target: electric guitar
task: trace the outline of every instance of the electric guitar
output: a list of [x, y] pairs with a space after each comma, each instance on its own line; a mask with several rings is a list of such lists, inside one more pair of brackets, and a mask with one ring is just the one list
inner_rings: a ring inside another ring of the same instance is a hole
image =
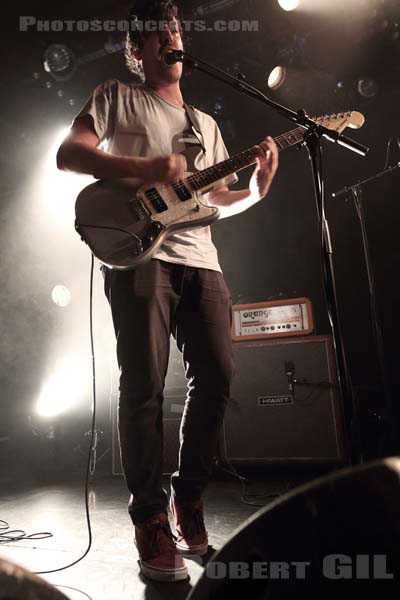
[[[81, 237], [88, 245], [95, 256], [106, 266], [120, 270], [128, 270], [151, 258], [167, 237], [178, 230], [184, 230], [208, 225], [219, 217], [219, 209], [201, 201], [201, 195], [208, 191], [219, 181], [232, 174], [256, 163], [258, 147], [265, 147], [261, 143], [213, 166], [192, 174], [187, 174], [184, 179], [172, 184], [155, 182], [150, 184], [134, 178], [121, 178], [98, 181], [85, 187], [77, 197], [75, 209], [76, 215], [75, 227]], [[318, 123], [340, 133], [347, 127], [357, 129], [363, 126], [365, 119], [360, 112], [346, 112], [315, 118]], [[299, 127], [275, 138], [279, 151], [303, 143], [303, 129]]]

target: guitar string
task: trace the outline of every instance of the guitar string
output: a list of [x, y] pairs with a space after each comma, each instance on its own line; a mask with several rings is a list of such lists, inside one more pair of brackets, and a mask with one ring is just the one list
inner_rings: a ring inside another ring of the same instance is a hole
[[[207, 181], [208, 177], [213, 174], [217, 168], [221, 169], [224, 168], [217, 165], [214, 165], [199, 172], [191, 175], [177, 183], [171, 184], [172, 189], [177, 193], [180, 187], [187, 182], [196, 184], [199, 180], [201, 184], [204, 179], [207, 186], [219, 180], [212, 179], [211, 181]], [[275, 143], [278, 145], [278, 151], [281, 151], [293, 145], [290, 138], [294, 138], [294, 143], [300, 143], [303, 138], [303, 130], [300, 126], [288, 132], [280, 135], [274, 138]], [[237, 169], [232, 171], [230, 170], [221, 177], [221, 179], [229, 175], [237, 170], [250, 166], [251, 162], [247, 162], [247, 159], [253, 160], [256, 146], [250, 148], [229, 159], [225, 162], [235, 166], [234, 163], [244, 159], [245, 163], [244, 165], [239, 164]], [[146, 195], [146, 198], [151, 201], [156, 199], [160, 194], [156, 191]], [[334, 118], [343, 118], [347, 116], [347, 113], [338, 113]], [[325, 119], [323, 117], [313, 119], [319, 124]], [[286, 147], [283, 142], [287, 141], [289, 139], [289, 143]], [[298, 133], [301, 135], [300, 140], [296, 137]], [[250, 156], [246, 158], [245, 154], [250, 154]]]
[[[178, 183], [171, 184], [172, 190], [177, 191], [187, 181], [190, 183], [194, 183], [202, 179], [206, 185], [211, 184], [218, 180], [213, 179], [209, 181], [207, 180], [212, 173], [218, 168], [220, 170], [224, 168], [220, 166], [215, 165], [205, 169], [198, 173], [193, 174]], [[235, 165], [234, 171], [229, 170], [227, 173], [224, 173], [222, 178], [230, 174], [236, 170], [239, 170], [245, 168], [251, 164], [251, 162], [255, 158], [254, 153], [255, 147], [252, 147], [233, 157], [224, 162], [232, 164], [240, 162], [239, 164]], [[159, 194], [156, 191], [145, 195], [147, 199], [152, 200], [157, 198]], [[247, 154], [251, 156], [243, 156]]]
[[[255, 157], [254, 153], [256, 146], [248, 149], [226, 161], [226, 163], [234, 164], [235, 168], [233, 171], [229, 168], [228, 172], [223, 174], [221, 178], [225, 177], [236, 171], [243, 169], [251, 165]], [[193, 174], [178, 183], [171, 184], [172, 189], [177, 193], [180, 187], [185, 184], [186, 180], [190, 184], [199, 182], [203, 179], [205, 184], [209, 185], [219, 180], [212, 179], [208, 180], [209, 176], [213, 174], [217, 167], [216, 165], [205, 169], [198, 173]], [[151, 201], [156, 199], [160, 194], [156, 191], [146, 194], [146, 199]], [[242, 164], [237, 164], [239, 160]], [[219, 166], [220, 171], [223, 167]], [[246, 154], [251, 156], [246, 157]]]
[[[192, 174], [180, 182], [172, 185], [171, 186], [176, 192], [186, 180], [190, 183], [194, 183], [204, 178], [206, 184], [214, 183], [214, 181], [207, 181], [208, 176], [212, 174], [217, 168], [221, 169], [224, 168], [214, 165], [203, 170], [198, 173]], [[250, 148], [227, 160], [226, 163], [234, 164], [244, 159], [244, 163], [238, 165], [239, 170], [248, 166], [252, 163], [247, 162], [248, 159], [253, 160], [254, 156], [254, 151], [256, 147]], [[285, 134], [276, 137], [275, 142], [281, 143], [282, 141], [291, 137], [296, 137], [296, 133], [302, 131], [300, 127]], [[158, 195], [157, 191], [145, 196], [150, 199], [155, 199]], [[222, 176], [226, 176], [230, 174], [229, 171]], [[296, 143], [302, 141], [296, 139]], [[243, 155], [249, 154], [251, 155], [247, 157]]]
[[[205, 169], [198, 173], [189, 176], [180, 182], [175, 184], [171, 184], [172, 188], [176, 193], [179, 189], [186, 181], [190, 183], [197, 183], [198, 181], [205, 180], [206, 185], [211, 184], [218, 180], [212, 179], [211, 181], [207, 181], [210, 175], [216, 170], [216, 165]], [[244, 151], [235, 157], [226, 161], [228, 163], [232, 164], [236, 167], [235, 162], [242, 161], [244, 158], [244, 164], [239, 164], [232, 172], [230, 168], [228, 172], [223, 174], [222, 178], [234, 172], [250, 165], [255, 157], [254, 153], [256, 146]], [[297, 128], [297, 129], [277, 137], [275, 141], [283, 147], [277, 149], [279, 150], [285, 149], [285, 147], [281, 142], [292, 137], [295, 139], [295, 143], [298, 143], [303, 140], [296, 138], [297, 132], [302, 132], [302, 128]], [[145, 195], [151, 201], [156, 199], [159, 195], [157, 191]], [[249, 157], [243, 156], [250, 153]], [[219, 167], [220, 171], [224, 167]], [[289, 143], [288, 147], [293, 144]], [[251, 162], [247, 162], [249, 158]]]

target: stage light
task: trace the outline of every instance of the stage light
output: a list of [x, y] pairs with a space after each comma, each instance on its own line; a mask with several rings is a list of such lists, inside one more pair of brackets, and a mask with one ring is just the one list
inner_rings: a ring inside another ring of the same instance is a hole
[[278, 3], [281, 8], [286, 11], [290, 11], [294, 10], [299, 6], [300, 2], [300, 0], [278, 0]]
[[213, 108], [213, 114], [216, 116], [221, 116], [223, 113], [223, 106], [222, 99], [219, 97], [217, 97]]
[[75, 57], [71, 50], [65, 44], [51, 44], [45, 51], [43, 57], [43, 65], [45, 70], [52, 75], [53, 78], [57, 81], [65, 81], [71, 78], [75, 71], [77, 66]]
[[376, 97], [378, 93], [378, 86], [376, 82], [373, 78], [369, 77], [362, 77], [358, 79], [356, 84], [358, 93], [364, 98], [368, 99], [372, 99]]
[[42, 165], [38, 168], [37, 184], [40, 191], [41, 205], [45, 207], [47, 218], [51, 219], [54, 228], [61, 225], [68, 225], [72, 232], [74, 217], [74, 206], [75, 200], [79, 192], [88, 184], [94, 181], [93, 177], [86, 175], [77, 175], [73, 173], [57, 170], [56, 157], [57, 151], [64, 139], [69, 133], [70, 129], [66, 127], [54, 131], [49, 138], [48, 152], [44, 155]]
[[58, 366], [54, 374], [51, 376], [43, 387], [37, 402], [36, 409], [37, 414], [42, 417], [53, 417], [61, 414], [72, 408], [81, 398], [86, 389], [85, 374], [81, 364], [76, 360], [69, 358], [63, 360]]
[[53, 288], [52, 293], [52, 299], [55, 304], [60, 307], [65, 307], [69, 304], [71, 297], [70, 290], [69, 292], [68, 288], [62, 285], [58, 285]]
[[286, 71], [285, 67], [281, 66], [276, 66], [271, 72], [268, 78], [268, 87], [273, 90], [276, 90], [280, 88], [284, 82], [286, 78]]

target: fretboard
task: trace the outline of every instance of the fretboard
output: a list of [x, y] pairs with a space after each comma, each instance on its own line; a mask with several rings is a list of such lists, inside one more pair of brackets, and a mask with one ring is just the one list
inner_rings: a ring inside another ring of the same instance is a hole
[[[232, 157], [213, 166], [193, 174], [184, 180], [188, 182], [191, 188], [195, 191], [200, 191], [206, 188], [220, 180], [253, 164], [255, 164], [259, 153], [259, 146], [254, 146]], [[299, 127], [275, 138], [274, 139], [279, 151], [284, 150], [303, 141], [303, 129]]]

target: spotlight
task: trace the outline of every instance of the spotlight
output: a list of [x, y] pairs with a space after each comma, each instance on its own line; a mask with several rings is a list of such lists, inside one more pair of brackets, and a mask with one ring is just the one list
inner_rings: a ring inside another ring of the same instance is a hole
[[62, 285], [58, 285], [53, 288], [51, 296], [53, 301], [57, 306], [61, 307], [65, 307], [69, 304], [71, 297], [70, 292], [67, 287]]
[[376, 82], [373, 78], [369, 77], [362, 77], [357, 80], [356, 86], [358, 93], [364, 98], [368, 99], [372, 99], [376, 97], [378, 93], [378, 86]]
[[[35, 182], [40, 193], [41, 204], [42, 210], [46, 211], [47, 219], [53, 223], [53, 227], [70, 228], [74, 212], [74, 200], [82, 188], [95, 180], [90, 176], [84, 175], [78, 177], [72, 173], [58, 170], [56, 164], [56, 156], [58, 149], [65, 138], [69, 134], [70, 129], [66, 127], [49, 131], [48, 142], [48, 151], [42, 160], [37, 172], [37, 177]], [[63, 97], [67, 100], [67, 96]]]
[[286, 78], [286, 71], [285, 67], [281, 66], [276, 66], [271, 72], [268, 78], [268, 87], [273, 90], [279, 89], [283, 84]]
[[86, 380], [85, 367], [82, 366], [77, 359], [68, 358], [59, 364], [52, 376], [48, 380], [42, 389], [37, 402], [36, 413], [42, 417], [54, 417], [63, 413], [73, 407], [81, 398], [86, 392]]
[[43, 60], [44, 69], [57, 81], [64, 81], [71, 78], [76, 69], [76, 62], [75, 57], [71, 50], [65, 44], [52, 44], [44, 51]]
[[278, 3], [281, 8], [286, 11], [290, 11], [294, 10], [299, 6], [300, 2], [300, 0], [278, 0]]

